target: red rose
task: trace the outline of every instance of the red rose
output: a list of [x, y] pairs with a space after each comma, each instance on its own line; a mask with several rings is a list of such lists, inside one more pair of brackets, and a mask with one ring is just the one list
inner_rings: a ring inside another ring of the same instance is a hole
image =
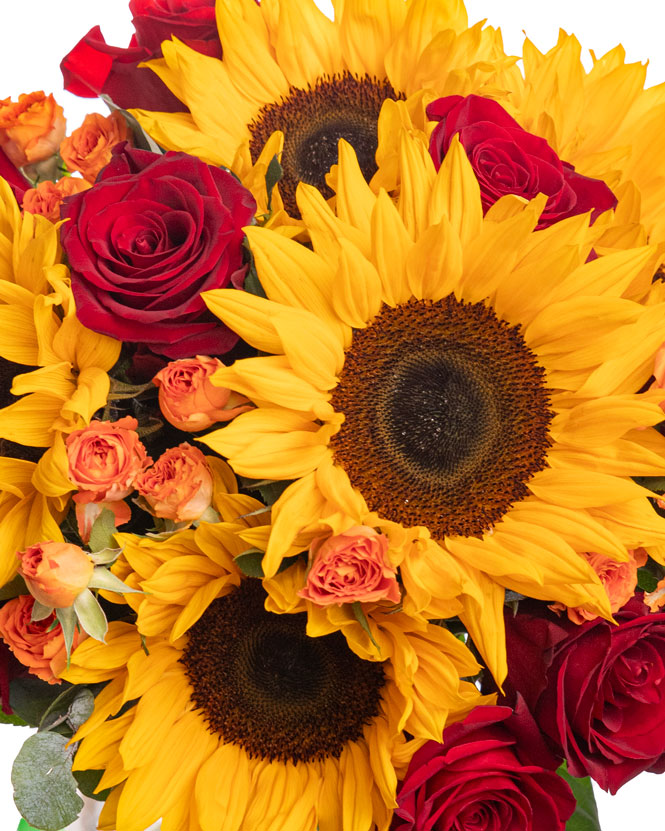
[[237, 336], [208, 312], [199, 293], [241, 282], [246, 268], [243, 264], [243, 227], [252, 221], [256, 206], [251, 194], [230, 174], [186, 154], [169, 152], [162, 156], [123, 145], [114, 148], [112, 159], [91, 189], [65, 200], [61, 217], [70, 219], [61, 228], [62, 244], [68, 258], [79, 320], [90, 329], [129, 342], [140, 341], [172, 359], [199, 353], [215, 355], [227, 352], [237, 341]]
[[474, 831], [478, 829], [500, 829], [504, 831], [564, 831], [566, 822], [575, 809], [576, 803], [567, 783], [553, 772], [555, 763], [547, 751], [537, 728], [522, 701], [514, 711], [506, 706], [477, 706], [463, 722], [447, 727], [443, 734], [442, 743], [428, 742], [413, 756], [405, 778], [398, 790], [392, 831]]
[[608, 186], [602, 181], [583, 176], [575, 171], [573, 166], [561, 160], [545, 140], [526, 131], [495, 101], [474, 95], [465, 96], [454, 95], [438, 99], [427, 107], [428, 119], [439, 122], [430, 139], [430, 153], [438, 169], [456, 133], [465, 150], [479, 183], [485, 212], [501, 197], [507, 194], [515, 194], [529, 200], [541, 193], [547, 194], [549, 198], [537, 228], [543, 228], [567, 217], [592, 211], [592, 221], [601, 213], [616, 206], [617, 200]]
[[65, 89], [82, 97], [108, 96], [116, 106], [126, 109], [135, 108], [171, 112], [184, 111], [185, 107], [151, 69], [138, 67], [141, 62], [161, 57], [161, 42], [174, 35], [198, 52], [220, 58], [222, 53], [215, 20], [215, 0], [131, 0], [130, 5], [135, 32], [128, 49], [107, 45], [98, 26], [90, 30], [68, 54], [61, 63]]
[[25, 193], [31, 186], [30, 182], [25, 178], [9, 159], [0, 147], [0, 176], [7, 181], [18, 203], [22, 202]]
[[520, 603], [518, 615], [506, 614], [509, 677], [504, 688], [516, 690], [523, 695], [540, 728], [550, 741], [553, 749], [566, 758], [570, 773], [577, 777], [590, 776], [604, 789], [614, 793], [629, 780], [645, 770], [660, 773], [665, 771], [665, 613], [651, 614], [639, 595], [631, 599], [615, 616], [618, 626], [599, 618], [579, 625], [557, 617], [535, 602]]

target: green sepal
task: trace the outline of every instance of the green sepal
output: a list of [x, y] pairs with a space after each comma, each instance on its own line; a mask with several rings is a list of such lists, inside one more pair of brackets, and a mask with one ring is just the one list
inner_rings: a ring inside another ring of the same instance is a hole
[[92, 527], [88, 544], [90, 549], [93, 553], [102, 551], [106, 549], [115, 547], [113, 537], [116, 529], [115, 524], [115, 516], [113, 512], [107, 508], [104, 508], [93, 524]]
[[93, 574], [88, 584], [88, 588], [93, 589], [100, 589], [117, 592], [121, 594], [126, 593], [142, 593], [140, 590], [129, 587], [108, 569], [101, 566], [96, 566], [93, 571]]
[[84, 805], [77, 793], [77, 784], [71, 770], [74, 747], [67, 747], [68, 738], [54, 732], [39, 732], [26, 740], [13, 764], [11, 779], [14, 789], [14, 800], [18, 809], [27, 822], [44, 831], [59, 831], [75, 821]]
[[56, 609], [56, 617], [61, 626], [63, 633], [65, 643], [67, 660], [67, 669], [69, 669], [72, 645], [77, 621], [77, 616], [74, 607], [65, 607]]
[[43, 620], [49, 617], [53, 613], [54, 607], [52, 606], [46, 606], [35, 599], [33, 605], [31, 616], [31, 621], [35, 622]]
[[94, 595], [89, 589], [85, 589], [76, 598], [73, 605], [74, 610], [82, 627], [88, 635], [105, 644], [105, 636], [108, 629], [108, 624], [104, 613], [99, 603]]
[[101, 565], [108, 566], [114, 563], [122, 551], [122, 548], [105, 548], [90, 554], [90, 558], [94, 565], [98, 566]]
[[601, 831], [597, 808], [590, 778], [579, 778], [573, 777], [568, 773], [566, 763], [564, 762], [556, 771], [569, 785], [577, 802], [575, 811], [566, 824], [566, 831]]
[[359, 623], [367, 635], [379, 654], [382, 652], [372, 633], [361, 603], [356, 601], [351, 604], [355, 618]]

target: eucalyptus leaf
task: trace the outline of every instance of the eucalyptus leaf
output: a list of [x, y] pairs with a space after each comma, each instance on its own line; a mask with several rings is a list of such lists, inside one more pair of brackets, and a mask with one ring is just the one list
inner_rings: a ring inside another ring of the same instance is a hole
[[74, 610], [83, 629], [92, 637], [104, 643], [108, 626], [106, 617], [99, 603], [94, 595], [89, 589], [86, 589], [79, 594], [74, 602]]
[[106, 549], [114, 547], [113, 535], [116, 529], [115, 524], [115, 517], [112, 511], [105, 507], [92, 525], [89, 541], [89, 546], [92, 552], [97, 552]]
[[52, 732], [40, 732], [27, 739], [14, 762], [11, 778], [14, 789], [14, 799], [18, 809], [27, 822], [44, 831], [59, 831], [75, 821], [84, 805], [77, 793], [77, 784], [71, 770], [74, 747], [66, 748], [68, 738]]
[[568, 773], [565, 761], [556, 771], [569, 785], [577, 802], [576, 810], [566, 824], [566, 831], [601, 831], [597, 808], [590, 778], [579, 778], [573, 777]]
[[106, 568], [99, 566], [94, 568], [92, 577], [89, 582], [89, 588], [94, 589], [102, 589], [116, 592], [121, 594], [126, 593], [141, 593], [139, 589], [134, 589], [128, 586], [115, 575]]

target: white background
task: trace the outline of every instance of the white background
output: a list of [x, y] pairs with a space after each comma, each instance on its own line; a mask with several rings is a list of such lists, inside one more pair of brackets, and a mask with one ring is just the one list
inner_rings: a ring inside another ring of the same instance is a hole
[[[0, 0], [0, 99], [41, 89], [53, 93], [65, 109], [69, 132], [79, 126], [86, 112], [106, 112], [106, 108], [94, 99], [78, 99], [62, 90], [59, 62], [74, 44], [94, 25], [99, 24], [109, 43], [125, 47], [133, 33], [125, 0]], [[576, 34], [585, 48], [592, 48], [599, 56], [620, 42], [625, 46], [629, 62], [650, 60], [647, 83], [651, 85], [665, 81], [664, 8], [660, 0], [560, 0], [556, 4], [533, 0], [467, 0], [470, 23], [486, 18], [491, 25], [502, 27], [506, 52], [520, 54], [524, 31], [541, 51], [555, 44], [559, 27]], [[625, 831], [630, 827], [662, 828], [664, 782], [650, 774], [644, 774], [626, 785], [614, 798], [599, 791], [598, 800], [602, 831]], [[18, 815], [12, 801], [10, 778], [11, 763], [29, 730], [0, 725], [0, 826], [3, 831], [13, 831], [18, 823]], [[327, 0], [320, 0], [321, 7], [326, 8]]]

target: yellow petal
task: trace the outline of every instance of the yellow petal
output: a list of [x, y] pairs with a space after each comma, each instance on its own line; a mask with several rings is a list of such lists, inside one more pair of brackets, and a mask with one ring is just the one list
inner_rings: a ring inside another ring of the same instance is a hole
[[435, 184], [430, 193], [429, 200], [429, 220], [432, 225], [439, 223], [444, 216], [448, 218], [452, 228], [463, 244], [467, 244], [481, 233], [483, 215], [479, 184], [456, 133], [436, 176]]

